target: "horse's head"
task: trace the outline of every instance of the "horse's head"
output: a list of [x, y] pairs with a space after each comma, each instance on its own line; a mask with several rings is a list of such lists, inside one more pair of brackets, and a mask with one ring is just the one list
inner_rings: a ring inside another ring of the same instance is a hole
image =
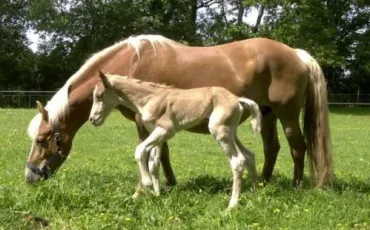
[[97, 126], [101, 125], [109, 114], [111, 110], [119, 104], [119, 98], [112, 87], [111, 83], [105, 75], [101, 72], [99, 72], [100, 79], [95, 86], [93, 94], [93, 103], [89, 118], [90, 122], [94, 125]]
[[[28, 183], [33, 183], [37, 182], [42, 179], [47, 179], [57, 171], [57, 170], [66, 159], [66, 155], [64, 155], [62, 147], [66, 147], [65, 145], [63, 146], [60, 133], [58, 127], [53, 127], [49, 122], [48, 116], [48, 112], [41, 103], [37, 101], [37, 106], [40, 113], [33, 120], [31, 125], [33, 125], [32, 129], [34, 129], [33, 140], [31, 150], [26, 166], [25, 178]], [[35, 126], [40, 125], [37, 127]]]

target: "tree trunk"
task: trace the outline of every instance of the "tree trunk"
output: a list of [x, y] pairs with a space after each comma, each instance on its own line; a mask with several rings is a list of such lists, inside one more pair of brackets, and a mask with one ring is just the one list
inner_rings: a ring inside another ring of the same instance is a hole
[[237, 22], [238, 25], [241, 25], [243, 21], [243, 17], [245, 9], [243, 5], [243, 0], [240, 0], [239, 3], [238, 15]]
[[191, 8], [190, 23], [191, 29], [190, 27], [190, 32], [188, 40], [191, 45], [197, 45], [196, 32], [196, 22], [198, 6], [197, 5], [197, 0], [191, 0]]
[[258, 14], [257, 18], [256, 23], [252, 31], [254, 33], [256, 33], [258, 30], [258, 28], [261, 22], [262, 17], [264, 13], [264, 8], [266, 8], [262, 5], [259, 6]]

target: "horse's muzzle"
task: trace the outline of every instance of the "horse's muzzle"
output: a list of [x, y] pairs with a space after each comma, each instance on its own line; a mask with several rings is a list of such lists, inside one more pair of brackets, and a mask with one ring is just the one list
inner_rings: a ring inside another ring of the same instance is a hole
[[27, 168], [26, 167], [25, 176], [25, 180], [28, 184], [32, 184], [36, 183], [41, 180], [43, 179], [43, 177], [33, 172], [31, 169]]

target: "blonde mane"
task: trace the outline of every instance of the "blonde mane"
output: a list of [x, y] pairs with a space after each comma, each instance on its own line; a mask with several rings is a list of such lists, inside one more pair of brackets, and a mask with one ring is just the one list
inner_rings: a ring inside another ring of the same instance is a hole
[[[162, 46], [167, 45], [174, 46], [178, 43], [160, 35], [140, 35], [138, 36], [132, 36], [115, 44], [96, 53], [92, 55], [78, 71], [69, 78], [62, 88], [59, 89], [59, 90], [46, 105], [49, 115], [49, 123], [56, 127], [69, 111], [68, 92], [68, 87], [75, 82], [84, 78], [88, 78], [91, 76], [87, 74], [91, 69], [102, 63], [122, 49], [124, 47], [131, 47], [139, 58], [140, 60], [140, 51], [144, 42], [146, 41], [150, 43], [153, 48], [154, 52], [156, 52], [156, 45], [158, 44]], [[37, 134], [38, 130], [41, 120], [41, 115], [37, 114], [31, 121], [28, 127], [28, 134], [33, 140]]]

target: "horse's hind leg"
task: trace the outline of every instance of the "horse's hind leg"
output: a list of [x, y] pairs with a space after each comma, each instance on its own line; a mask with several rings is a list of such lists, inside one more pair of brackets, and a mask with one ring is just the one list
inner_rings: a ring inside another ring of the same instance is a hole
[[[161, 150], [160, 159], [162, 166], [163, 171], [166, 179], [166, 184], [169, 185], [176, 185], [176, 178], [172, 169], [169, 156], [169, 150], [167, 142], [163, 142]], [[149, 135], [149, 133], [146, 129], [144, 125], [142, 123], [140, 119], [140, 116], [136, 115], [135, 117], [136, 125], [139, 137], [139, 141], [141, 142], [145, 140]]]
[[294, 171], [293, 186], [297, 187], [301, 185], [303, 180], [304, 166], [304, 160], [306, 147], [304, 139], [300, 128], [299, 121], [299, 113], [295, 116], [291, 116], [295, 113], [290, 113], [292, 114], [279, 116], [279, 118], [282, 124], [286, 138], [287, 138], [290, 148], [292, 157], [294, 162]]
[[280, 145], [278, 137], [277, 128], [277, 118], [270, 107], [264, 106], [260, 108], [262, 114], [261, 135], [263, 141], [264, 155], [265, 159], [263, 168], [262, 175], [264, 181], [269, 181], [272, 175], [273, 170], [275, 165], [278, 153], [280, 149]]

